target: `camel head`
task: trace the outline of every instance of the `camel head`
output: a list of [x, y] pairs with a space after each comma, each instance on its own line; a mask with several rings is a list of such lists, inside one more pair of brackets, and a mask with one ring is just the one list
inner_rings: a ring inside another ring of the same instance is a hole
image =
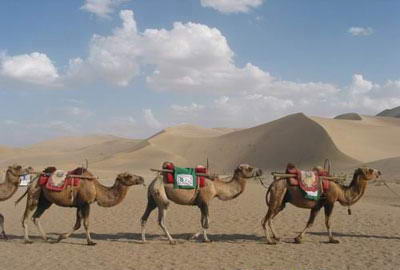
[[367, 180], [365, 181], [372, 180], [378, 178], [381, 174], [381, 172], [375, 169], [370, 168], [366, 167], [364, 167], [356, 169], [355, 174], [359, 175], [362, 180]]
[[116, 181], [120, 182], [123, 185], [128, 186], [144, 184], [144, 180], [143, 177], [135, 175], [129, 174], [131, 173], [123, 172], [125, 173], [120, 173], [117, 177]]
[[375, 169], [370, 168], [366, 167], [363, 167], [356, 169], [353, 176], [353, 179], [350, 185], [353, 185], [358, 183], [361, 181], [366, 181], [373, 180], [377, 178], [381, 175], [381, 172]]
[[31, 167], [23, 168], [22, 166], [15, 164], [10, 166], [9, 166], [6, 172], [7, 177], [12, 181], [10, 182], [16, 183], [14, 184], [19, 184], [20, 178], [20, 176], [32, 173], [33, 172], [33, 168]]
[[234, 174], [240, 177], [241, 178], [250, 178], [260, 176], [262, 175], [262, 170], [258, 168], [255, 168], [247, 164], [240, 164], [235, 170]]

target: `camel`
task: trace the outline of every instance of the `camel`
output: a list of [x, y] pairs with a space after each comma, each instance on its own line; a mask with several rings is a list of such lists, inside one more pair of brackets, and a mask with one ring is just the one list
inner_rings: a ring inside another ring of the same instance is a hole
[[[33, 170], [31, 167], [23, 168], [19, 165], [13, 165], [8, 167], [5, 174], [5, 180], [4, 182], [0, 184], [0, 201], [4, 201], [7, 200], [13, 196], [18, 189], [18, 187], [20, 183], [20, 176], [31, 173]], [[0, 214], [0, 225], [1, 233], [4, 239], [8, 239], [6, 234], [4, 230], [4, 216]]]
[[[47, 242], [47, 236], [42, 227], [39, 220], [41, 216], [53, 203], [59, 206], [66, 207], [72, 207], [77, 208], [75, 225], [70, 232], [60, 234], [57, 242], [67, 238], [74, 232], [80, 228], [82, 218], [86, 234], [87, 245], [93, 245], [97, 244], [91, 238], [89, 228], [89, 223], [90, 205], [94, 202], [103, 207], [111, 207], [120, 203], [125, 197], [130, 186], [144, 183], [143, 177], [126, 173], [120, 173], [116, 178], [113, 186], [109, 187], [103, 186], [94, 175], [84, 168], [78, 168], [73, 171], [73, 174], [78, 174], [87, 179], [81, 179], [79, 187], [68, 187], [61, 191], [51, 191], [42, 186], [37, 182], [31, 185], [28, 190], [17, 202], [21, 200], [27, 193], [28, 196], [25, 211], [23, 215], [22, 225], [24, 229], [24, 239], [27, 244], [32, 243], [28, 234], [28, 226], [27, 222], [33, 211], [36, 210], [33, 214], [32, 219], [39, 231], [43, 239]], [[43, 172], [53, 171], [56, 169], [50, 167]], [[72, 188], [73, 196], [71, 192]]]
[[[331, 215], [336, 201], [345, 206], [351, 206], [361, 199], [367, 187], [368, 181], [378, 178], [381, 174], [378, 170], [364, 167], [355, 170], [352, 181], [349, 186], [344, 186], [335, 182], [330, 182], [330, 187], [323, 195], [320, 200], [316, 201], [305, 199], [303, 192], [298, 186], [289, 186], [287, 179], [277, 179], [270, 185], [266, 194], [266, 203], [268, 207], [267, 213], [262, 222], [262, 226], [268, 244], [275, 244], [280, 241], [274, 229], [272, 222], [273, 218], [285, 208], [286, 201], [297, 207], [311, 209], [308, 221], [302, 232], [294, 239], [296, 243], [301, 243], [306, 232], [313, 224], [316, 217], [322, 207], [324, 207], [325, 215], [325, 223], [328, 233], [329, 239], [329, 243], [340, 243], [332, 236], [331, 225]], [[273, 240], [272, 240], [266, 227], [267, 223], [272, 233]]]
[[[213, 180], [206, 178], [204, 187], [197, 189], [174, 189], [173, 184], [168, 184], [165, 175], [160, 174], [150, 183], [148, 190], [148, 199], [147, 206], [141, 220], [141, 231], [142, 241], [146, 243], [145, 230], [145, 225], [152, 211], [158, 206], [158, 223], [168, 238], [170, 244], [176, 244], [176, 242], [171, 236], [166, 227], [165, 222], [166, 214], [170, 201], [182, 205], [196, 205], [201, 210], [201, 230], [193, 235], [190, 239], [197, 239], [203, 230], [204, 242], [210, 242], [206, 232], [209, 227], [209, 205], [212, 199], [216, 197], [221, 200], [225, 201], [233, 199], [239, 196], [245, 190], [247, 179], [263, 175], [260, 169], [254, 168], [246, 164], [242, 164], [237, 167], [231, 180], [227, 181], [217, 178]], [[164, 162], [163, 167], [164, 168], [168, 162]]]

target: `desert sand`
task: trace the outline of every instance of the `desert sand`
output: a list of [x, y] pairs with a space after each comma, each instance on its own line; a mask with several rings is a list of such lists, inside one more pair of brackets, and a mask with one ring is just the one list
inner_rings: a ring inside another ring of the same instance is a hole
[[[224, 202], [216, 200], [211, 203], [209, 236], [213, 243], [186, 240], [189, 236], [200, 228], [200, 213], [196, 207], [182, 206], [171, 204], [167, 219], [168, 229], [179, 244], [170, 246], [156, 222], [157, 212], [153, 212], [147, 225], [148, 243], [140, 243], [140, 227], [139, 220], [146, 206], [146, 187], [136, 186], [131, 188], [126, 199], [119, 205], [110, 209], [92, 205], [91, 221], [92, 237], [99, 245], [92, 247], [87, 246], [83, 229], [69, 239], [57, 244], [43, 242], [33, 224], [29, 225], [35, 244], [24, 245], [21, 221], [25, 200], [15, 207], [13, 202], [25, 191], [23, 187], [9, 200], [0, 203], [0, 211], [6, 218], [5, 225], [10, 241], [0, 240], [0, 251], [4, 255], [0, 269], [209, 269], [399, 269], [400, 231], [398, 224], [400, 217], [400, 198], [386, 188], [380, 179], [370, 184], [363, 199], [352, 207], [353, 215], [347, 215], [347, 209], [337, 204], [333, 216], [333, 230], [340, 244], [328, 244], [322, 211], [307, 235], [304, 244], [294, 244], [293, 239], [304, 226], [310, 211], [289, 206], [274, 220], [275, 226], [282, 238], [281, 243], [275, 246], [265, 244], [260, 222], [266, 212], [265, 197], [266, 189], [256, 181], [250, 180], [245, 192], [235, 200]], [[283, 170], [287, 162], [293, 162], [304, 169], [320, 164], [327, 158], [331, 159], [335, 173], [350, 173], [357, 167], [365, 164], [382, 171], [384, 177], [393, 191], [400, 193], [400, 139], [400, 119], [389, 117], [341, 117], [334, 119], [307, 116], [299, 113], [248, 129], [213, 129], [187, 125], [168, 128], [143, 141], [100, 135], [60, 138], [38, 144], [20, 148], [0, 146], [0, 169], [14, 163], [33, 166], [38, 170], [50, 165], [65, 169], [71, 169], [82, 164], [88, 159], [90, 168], [105, 184], [110, 185], [117, 172], [126, 171], [143, 175], [148, 184], [154, 177], [148, 168], [158, 168], [163, 161], [168, 160], [183, 166], [192, 166], [205, 163], [208, 157], [212, 173], [230, 174], [238, 163], [248, 163], [267, 171], [264, 181], [271, 181], [268, 171]], [[67, 232], [74, 224], [75, 209], [52, 206], [41, 219], [45, 229], [54, 240], [58, 233]]]

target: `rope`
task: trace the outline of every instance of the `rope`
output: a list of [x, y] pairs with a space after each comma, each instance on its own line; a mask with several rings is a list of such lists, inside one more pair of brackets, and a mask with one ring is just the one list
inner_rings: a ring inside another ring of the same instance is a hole
[[267, 184], [266, 186], [262, 180], [263, 179], [259, 176], [258, 176], [254, 178], [258, 179], [262, 186], [266, 189], [270, 188], [267, 186]]
[[381, 180], [386, 187], [394, 194], [398, 197], [400, 198], [400, 194], [399, 194], [392, 189], [390, 187], [386, 182], [386, 181], [382, 179], [383, 180]]

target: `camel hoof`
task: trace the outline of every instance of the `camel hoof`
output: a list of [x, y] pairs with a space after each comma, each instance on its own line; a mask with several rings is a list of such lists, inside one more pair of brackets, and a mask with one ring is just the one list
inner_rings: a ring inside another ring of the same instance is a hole
[[199, 236], [200, 235], [195, 235], [197, 234], [193, 235], [189, 237], [188, 236], [188, 240], [196, 240]]
[[277, 245], [277, 242], [273, 241], [266, 241], [266, 244], [271, 245]]
[[177, 243], [177, 241], [175, 240], [171, 240], [169, 241], [170, 245], [176, 245]]
[[203, 243], [212, 243], [212, 240], [208, 239], [203, 239]]
[[302, 239], [298, 237], [297, 236], [294, 240], [295, 243], [297, 244], [301, 244], [302, 243]]
[[33, 244], [33, 241], [31, 240], [26, 240], [25, 239], [24, 244]]
[[90, 246], [94, 246], [98, 243], [96, 243], [92, 241], [88, 241], [87, 245]]
[[335, 239], [331, 239], [330, 238], [329, 243], [335, 244], [339, 244], [340, 242], [340, 241]]
[[63, 235], [59, 235], [58, 239], [54, 242], [58, 243], [60, 242], [64, 239], [65, 239], [67, 238]]

